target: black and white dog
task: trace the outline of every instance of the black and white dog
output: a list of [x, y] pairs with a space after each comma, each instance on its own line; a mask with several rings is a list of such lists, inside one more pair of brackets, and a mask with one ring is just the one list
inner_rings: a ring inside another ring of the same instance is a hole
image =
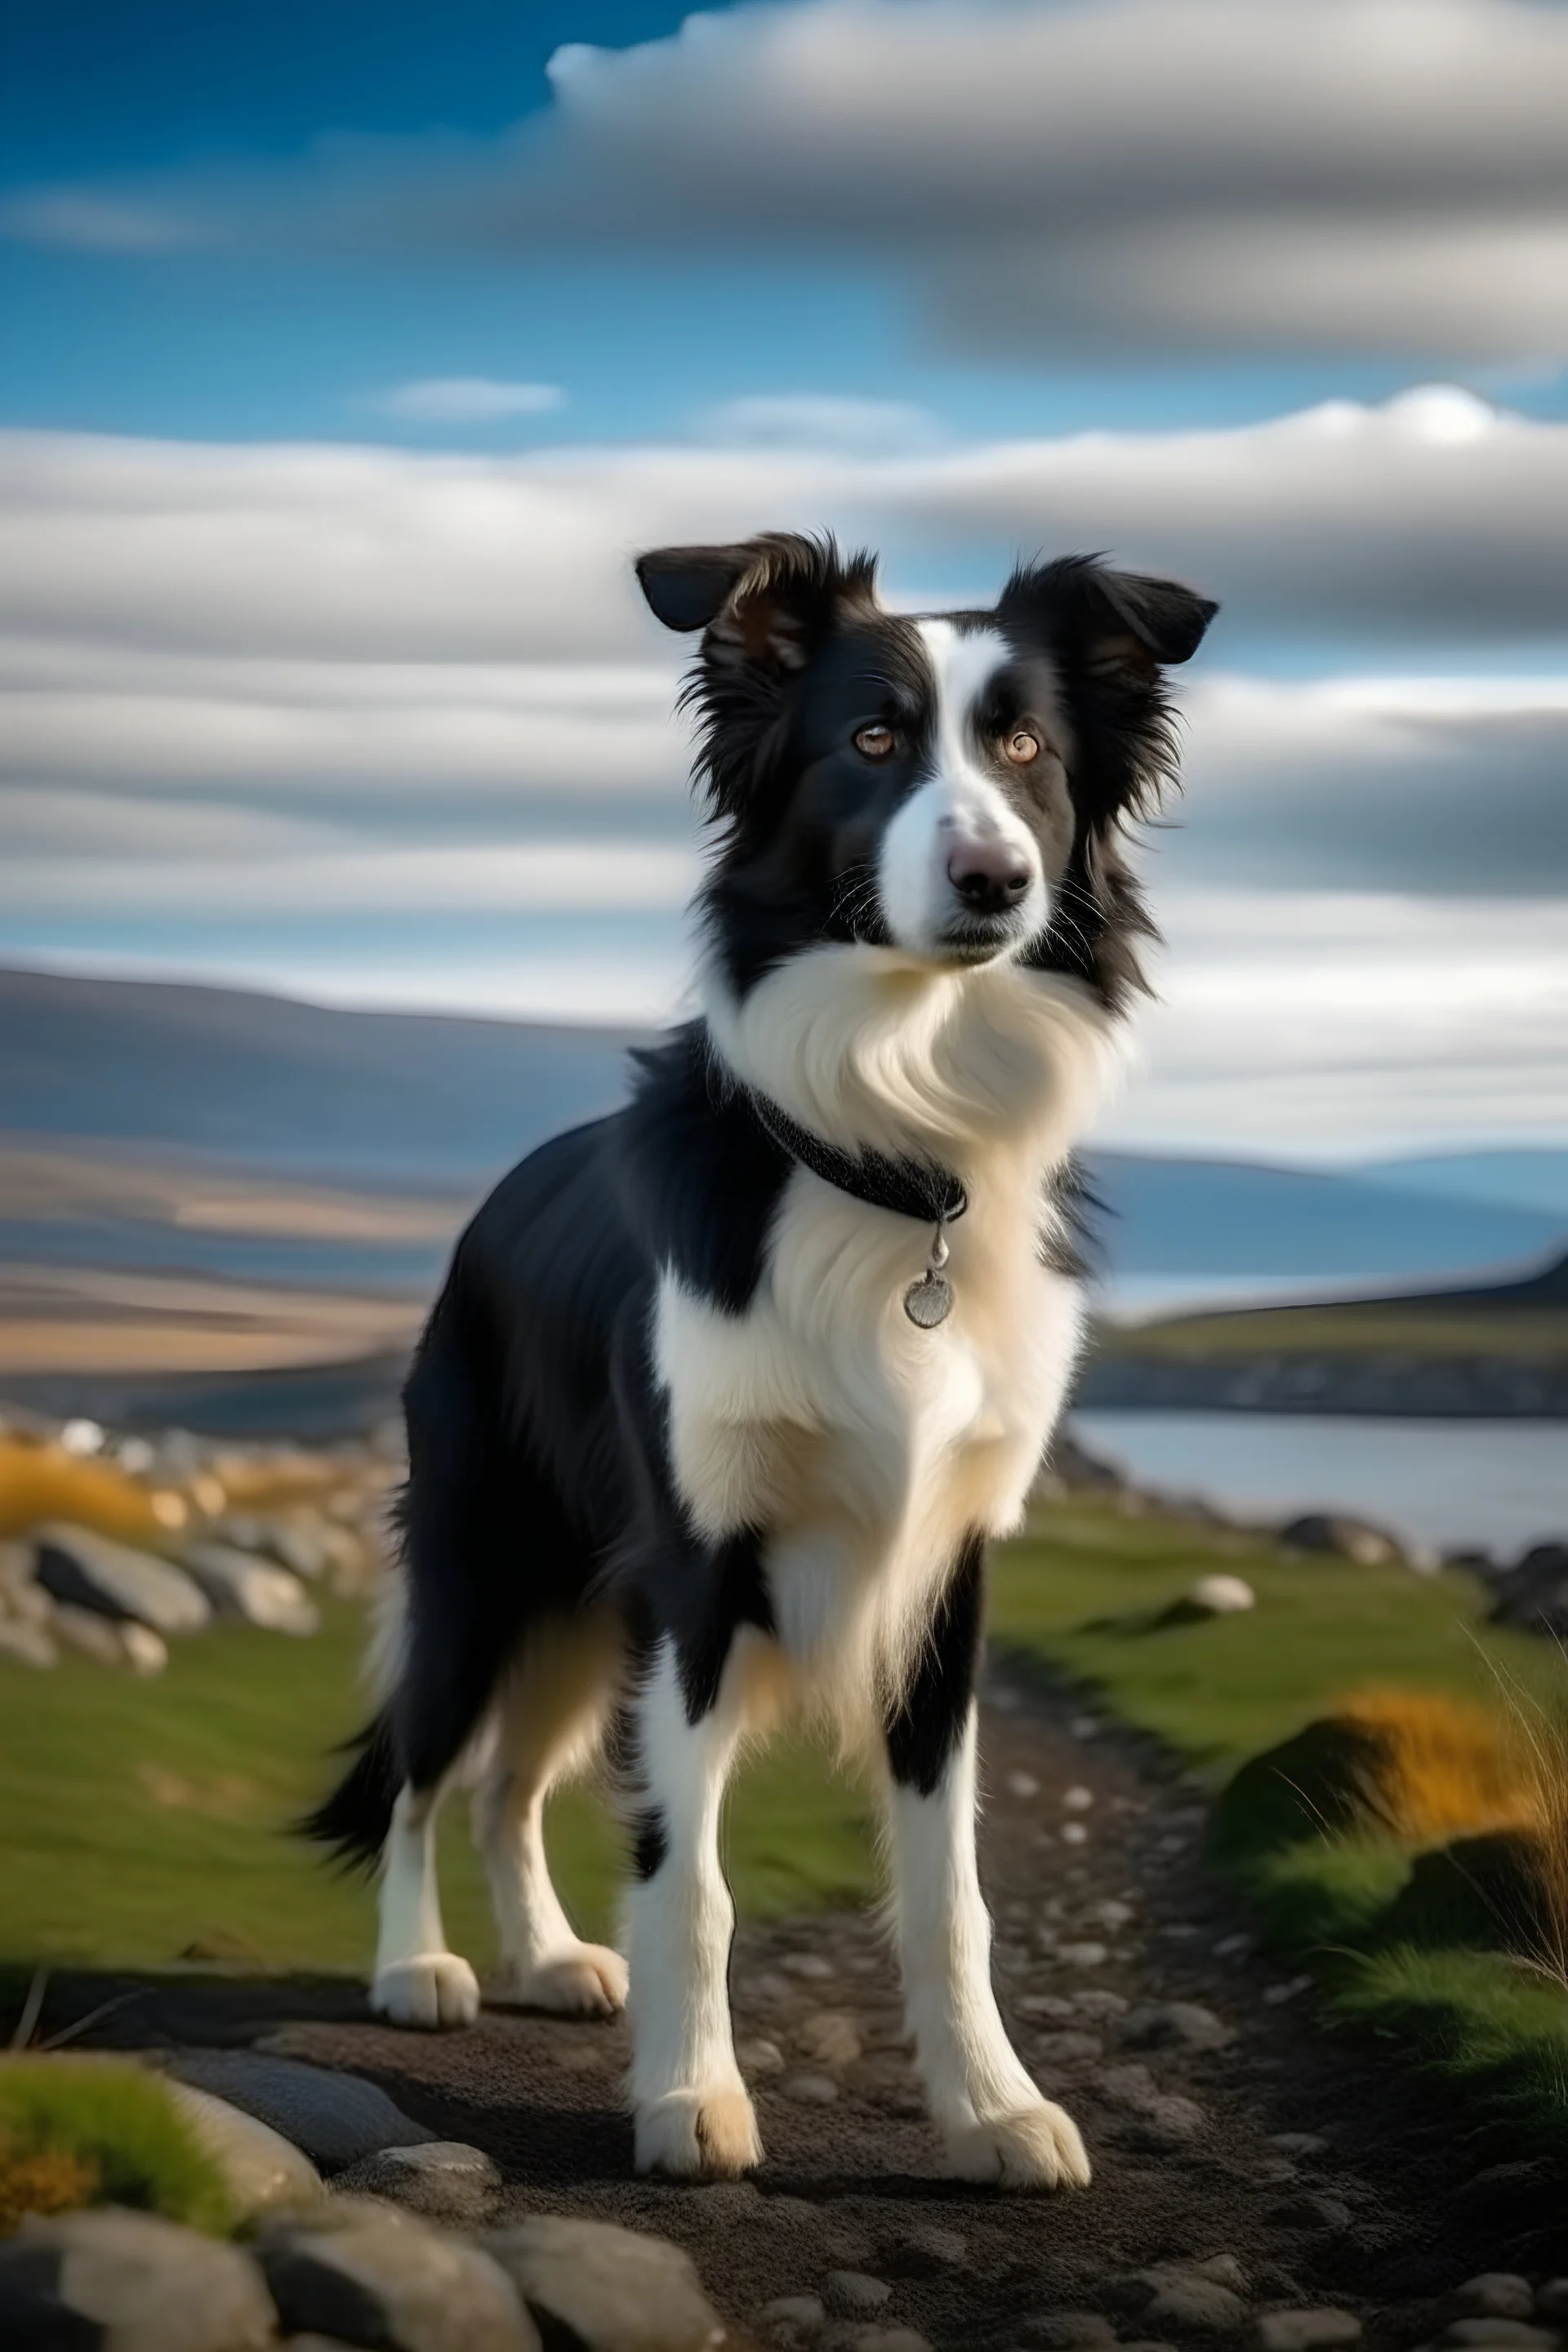
[[575, 1936], [551, 1886], [541, 1832], [545, 1792], [611, 1734], [634, 1804], [636, 1880], [628, 1907], [637, 2165], [680, 2175], [737, 2174], [762, 2156], [732, 2040], [726, 1986], [733, 1914], [718, 1848], [721, 1793], [740, 1745], [802, 1705], [876, 1764], [884, 1788], [909, 2025], [952, 2170], [967, 2179], [1044, 2188], [1089, 2179], [1080, 2136], [1015, 2056], [994, 2003], [974, 1852], [976, 1675], [986, 1539], [1016, 1525], [1060, 1407], [1079, 1338], [1068, 1158], [1114, 1061], [1147, 921], [1122, 858], [1123, 828], [1174, 776], [1174, 732], [1161, 669], [1193, 654], [1215, 607], [1189, 590], [1077, 558], [1016, 572], [994, 611], [907, 618], [879, 604], [871, 561], [786, 535], [646, 555], [637, 570], [652, 611], [673, 630], [704, 633], [687, 695], [700, 722], [698, 772], [717, 834], [701, 899], [703, 1016], [645, 1055], [628, 1108], [546, 1144], [501, 1182], [460, 1240], [406, 1389], [410, 1464], [399, 1608], [386, 1644], [386, 1705], [312, 1830], [350, 1854], [384, 1860], [374, 2004], [405, 2024], [457, 2026], [478, 2014], [476, 1976], [445, 1944], [432, 1854], [443, 1788], [478, 1771], [477, 1819], [512, 2000], [562, 2011], [611, 2011], [627, 2000], [627, 1964]]

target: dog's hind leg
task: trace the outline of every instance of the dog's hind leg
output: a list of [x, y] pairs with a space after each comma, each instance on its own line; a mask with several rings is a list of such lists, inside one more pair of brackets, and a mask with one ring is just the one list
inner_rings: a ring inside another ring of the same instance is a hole
[[429, 2029], [472, 2024], [479, 2015], [479, 1983], [468, 1962], [447, 1949], [439, 1902], [435, 1850], [436, 1825], [444, 1783], [422, 1791], [406, 1783], [397, 1798], [384, 1851], [378, 1943], [371, 1998], [373, 2008], [400, 2024]]
[[549, 1875], [543, 1839], [543, 1806], [552, 1785], [593, 1759], [617, 1695], [623, 1644], [619, 1621], [604, 1612], [532, 1625], [501, 1693], [494, 1755], [475, 1798], [475, 1832], [489, 1879], [503, 1964], [497, 1997], [506, 2002], [567, 2013], [610, 2015], [626, 2005], [626, 1964], [615, 1950], [579, 1940], [562, 1907]]

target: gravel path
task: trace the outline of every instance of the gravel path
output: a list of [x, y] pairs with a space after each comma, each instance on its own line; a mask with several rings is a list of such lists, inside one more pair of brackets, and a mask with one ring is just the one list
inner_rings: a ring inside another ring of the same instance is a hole
[[[501, 2219], [543, 2210], [596, 2216], [657, 2231], [688, 2247], [719, 2307], [764, 2342], [853, 2342], [853, 2327], [818, 2333], [814, 2308], [762, 2317], [776, 2298], [814, 2298], [841, 2321], [916, 2331], [942, 2352], [1226, 2339], [1291, 2352], [1353, 2338], [1407, 2352], [1479, 2304], [1455, 2293], [1479, 2272], [1526, 2272], [1538, 2283], [1568, 2267], [1568, 2203], [1549, 2168], [1520, 2160], [1506, 2138], [1399, 2073], [1366, 2038], [1325, 2031], [1308, 1986], [1253, 1955], [1239, 1918], [1202, 1864], [1202, 1809], [1154, 1754], [1081, 1717], [1081, 1700], [994, 1675], [983, 1738], [989, 1800], [983, 1856], [1004, 2006], [1024, 2058], [1083, 2126], [1097, 2174], [1089, 2192], [1047, 2200], [964, 2188], [943, 2179], [919, 2104], [886, 1952], [868, 1921], [846, 1915], [742, 1931], [731, 1971], [742, 2063], [755, 2088], [768, 2161], [752, 2182], [691, 2189], [636, 2180], [616, 2086], [626, 2055], [625, 2029], [493, 2012], [470, 2034], [426, 2039], [342, 2016], [288, 2014], [288, 1992], [217, 2021], [164, 1995], [112, 2039], [245, 2040], [266, 2029], [268, 2047], [372, 2076], [422, 2124], [489, 2152], [505, 2176]], [[1318, 2314], [1317, 2321], [1262, 2324], [1284, 2311]]]

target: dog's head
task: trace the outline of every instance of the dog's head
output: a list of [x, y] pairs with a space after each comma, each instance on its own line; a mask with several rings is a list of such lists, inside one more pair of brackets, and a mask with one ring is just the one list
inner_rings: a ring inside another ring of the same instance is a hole
[[636, 568], [649, 606], [669, 628], [704, 635], [687, 695], [700, 719], [699, 773], [722, 840], [705, 893], [706, 912], [728, 983], [739, 995], [785, 958], [820, 942], [864, 942], [935, 965], [983, 964], [1005, 957], [1079, 975], [1111, 1003], [1137, 979], [1132, 940], [1147, 924], [1117, 850], [1124, 818], [1151, 812], [1176, 771], [1174, 735], [1162, 670], [1194, 654], [1216, 607], [1190, 590], [1075, 557], [1016, 571], [994, 610], [921, 617], [890, 614], [878, 603], [872, 559], [841, 557], [832, 541], [780, 534], [730, 546], [668, 549], [643, 556]]

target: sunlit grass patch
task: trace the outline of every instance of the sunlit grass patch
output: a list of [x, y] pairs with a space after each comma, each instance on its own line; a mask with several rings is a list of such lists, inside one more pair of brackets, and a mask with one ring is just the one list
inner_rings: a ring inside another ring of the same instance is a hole
[[210, 2231], [226, 2231], [235, 2218], [220, 2174], [160, 2078], [133, 2064], [95, 2056], [0, 2057], [0, 2235], [27, 2212], [59, 2210], [75, 2204], [106, 2202], [147, 2210]]

